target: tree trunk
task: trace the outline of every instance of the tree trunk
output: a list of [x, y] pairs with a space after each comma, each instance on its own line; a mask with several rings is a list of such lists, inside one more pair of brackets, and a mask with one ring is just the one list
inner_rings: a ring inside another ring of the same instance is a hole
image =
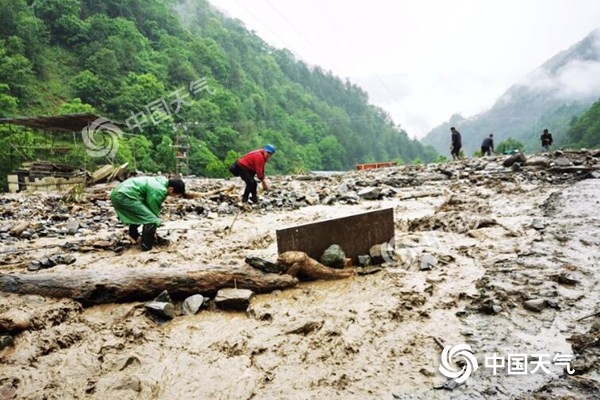
[[208, 267], [201, 270], [189, 271], [171, 271], [142, 269], [112, 272], [108, 275], [98, 271], [67, 271], [59, 273], [31, 274], [0, 274], [0, 291], [21, 294], [35, 294], [47, 297], [62, 298], [70, 298], [80, 302], [85, 306], [100, 304], [152, 300], [165, 289], [173, 298], [182, 299], [193, 294], [214, 295], [221, 288], [232, 288], [249, 289], [257, 293], [262, 293], [294, 287], [299, 280], [289, 275], [265, 274], [240, 268]]

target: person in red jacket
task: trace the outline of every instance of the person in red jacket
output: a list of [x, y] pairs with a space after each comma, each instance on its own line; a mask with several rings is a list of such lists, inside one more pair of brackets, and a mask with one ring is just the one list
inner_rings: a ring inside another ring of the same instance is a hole
[[248, 200], [254, 204], [258, 204], [257, 187], [257, 183], [254, 178], [255, 174], [262, 183], [262, 186], [265, 191], [269, 191], [269, 187], [264, 174], [265, 164], [276, 151], [275, 145], [267, 144], [263, 148], [252, 151], [239, 158], [230, 168], [230, 172], [235, 176], [239, 176], [245, 182], [246, 186], [242, 198], [242, 203], [244, 208], [248, 208]]

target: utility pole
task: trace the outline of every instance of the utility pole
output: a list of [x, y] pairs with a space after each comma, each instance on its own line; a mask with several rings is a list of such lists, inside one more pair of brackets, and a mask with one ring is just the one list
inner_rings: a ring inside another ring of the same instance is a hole
[[190, 145], [188, 130], [188, 126], [185, 124], [177, 124], [175, 127], [175, 143], [173, 147], [175, 151], [176, 163], [176, 173], [179, 177], [183, 174], [189, 174], [189, 161], [188, 161]]

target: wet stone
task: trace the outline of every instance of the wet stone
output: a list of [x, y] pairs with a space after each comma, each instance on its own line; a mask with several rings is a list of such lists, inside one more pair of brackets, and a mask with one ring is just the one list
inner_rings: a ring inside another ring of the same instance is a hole
[[307, 195], [305, 199], [305, 202], [310, 205], [313, 205], [318, 203], [319, 202], [319, 198], [316, 196]]
[[539, 219], [534, 219], [531, 225], [531, 227], [534, 229], [540, 231], [538, 230], [542, 230], [546, 228], [548, 224], [544, 221]]
[[368, 255], [360, 255], [356, 258], [358, 258], [358, 264], [363, 267], [369, 266], [371, 263], [371, 257]]
[[350, 191], [340, 196], [340, 199], [350, 204], [355, 204], [359, 202], [359, 197], [357, 193], [353, 191]]
[[330, 196], [326, 196], [322, 201], [322, 204], [329, 205], [330, 205], [334, 204], [336, 200], [335, 196], [329, 195]]
[[12, 336], [7, 335], [3, 335], [1, 336], [0, 337], [0, 350], [13, 344], [13, 340]]
[[172, 303], [172, 300], [167, 290], [165, 290], [159, 294], [154, 300], [154, 301], [159, 302], [165, 302]]
[[358, 196], [366, 200], [375, 200], [379, 198], [381, 193], [381, 189], [380, 188], [372, 187], [368, 187], [363, 189], [362, 189], [358, 192]]
[[215, 304], [220, 308], [224, 309], [243, 310], [247, 309], [254, 294], [251, 290], [243, 289], [226, 288], [219, 290], [214, 300]]
[[79, 230], [80, 226], [79, 221], [73, 221], [69, 223], [66, 228], [66, 233], [70, 235], [74, 235]]
[[547, 307], [547, 303], [545, 299], [532, 299], [524, 302], [524, 307], [529, 310], [531, 311], [540, 312]]
[[27, 270], [30, 271], [37, 271], [41, 269], [42, 267], [41, 262], [38, 260], [34, 260], [28, 265]]
[[44, 259], [40, 259], [39, 261], [41, 268], [51, 268], [57, 265], [55, 261], [51, 258], [42, 258]]
[[425, 270], [430, 270], [438, 264], [438, 260], [432, 255], [427, 253], [422, 255], [421, 260], [420, 266], [420, 270], [424, 271]]
[[382, 264], [384, 261], [388, 261], [393, 260], [393, 248], [386, 243], [378, 244], [371, 247], [369, 251], [369, 254], [371, 258], [371, 264], [376, 265]]
[[568, 158], [564, 157], [560, 157], [554, 160], [554, 164], [559, 167], [565, 167], [573, 165], [573, 164]]
[[170, 319], [174, 318], [175, 314], [175, 310], [173, 304], [166, 302], [152, 301], [145, 304], [145, 308], [153, 315], [158, 317], [162, 319]]
[[189, 315], [193, 315], [197, 313], [201, 307], [204, 301], [204, 297], [200, 294], [196, 294], [185, 299], [182, 305], [182, 310], [184, 314]]
[[333, 244], [325, 250], [321, 256], [320, 261], [323, 264], [329, 267], [336, 268], [344, 268], [345, 264], [345, 254], [341, 247], [337, 244]]

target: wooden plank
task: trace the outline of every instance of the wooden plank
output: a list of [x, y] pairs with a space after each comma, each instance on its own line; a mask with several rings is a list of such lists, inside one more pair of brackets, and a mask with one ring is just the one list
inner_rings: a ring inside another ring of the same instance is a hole
[[397, 164], [396, 160], [391, 162], [371, 163], [361, 164], [357, 164], [357, 170], [364, 170], [382, 168], [387, 167], [394, 166], [398, 165]]
[[344, 251], [347, 257], [352, 258], [354, 264], [358, 264], [357, 255], [369, 254], [369, 250], [373, 245], [388, 242], [395, 236], [393, 208], [385, 209], [362, 213], [345, 217], [301, 225], [276, 231], [278, 250], [279, 254], [289, 251], [301, 251], [307, 253], [311, 258], [319, 260], [324, 250], [333, 244], [338, 244]]

